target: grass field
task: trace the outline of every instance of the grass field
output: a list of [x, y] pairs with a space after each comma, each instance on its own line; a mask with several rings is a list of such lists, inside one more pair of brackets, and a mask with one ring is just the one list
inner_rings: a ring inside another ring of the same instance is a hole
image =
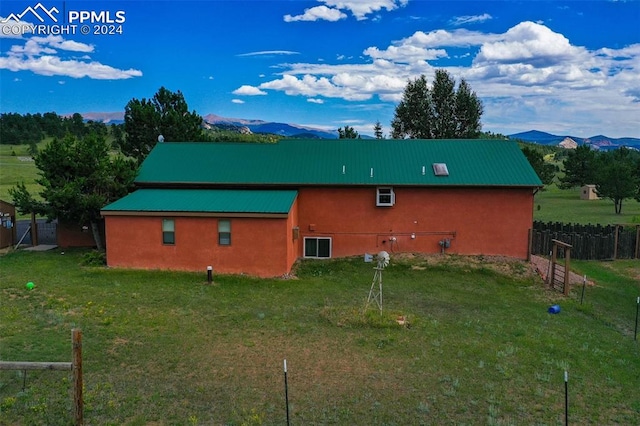
[[[564, 370], [569, 374], [571, 424], [635, 424], [640, 416], [640, 350], [633, 337], [636, 295], [640, 294], [638, 261], [608, 262], [575, 262], [577, 270], [596, 280], [597, 286], [588, 288], [581, 306], [577, 287], [569, 298], [545, 291], [539, 278], [522, 262], [493, 264], [488, 259], [451, 256], [408, 259], [393, 256], [391, 265], [384, 273], [384, 315], [373, 309], [362, 313], [374, 270], [360, 259], [302, 262], [295, 280], [259, 279], [237, 276], [217, 276], [213, 285], [206, 285], [206, 274], [119, 270], [80, 266], [83, 251], [41, 253], [13, 252], [0, 258], [0, 359], [19, 361], [70, 361], [70, 330], [76, 326], [83, 330], [86, 425], [267, 425], [286, 424], [282, 360], [287, 359], [291, 423], [297, 425], [564, 424]], [[0, 371], [0, 425], [70, 425], [70, 374], [49, 371], [33, 372]], [[557, 316], [547, 313], [548, 306], [557, 302], [563, 310]], [[398, 315], [406, 316], [407, 324], [401, 327], [396, 321]], [[27, 280], [36, 283], [33, 291], [25, 290]]]
[[640, 224], [640, 202], [633, 199], [623, 201], [622, 213], [619, 215], [615, 214], [613, 201], [607, 199], [595, 200], [580, 200], [580, 188], [565, 190], [559, 190], [554, 183], [536, 194], [534, 204], [534, 220], [587, 224]]
[[[38, 178], [37, 169], [28, 152], [28, 145], [6, 145], [0, 144], [0, 200], [11, 202], [12, 200], [9, 194], [9, 189], [14, 187], [20, 182], [24, 182], [26, 186], [33, 195], [37, 196], [40, 186], [34, 182]], [[39, 148], [44, 147], [44, 143], [40, 143]]]

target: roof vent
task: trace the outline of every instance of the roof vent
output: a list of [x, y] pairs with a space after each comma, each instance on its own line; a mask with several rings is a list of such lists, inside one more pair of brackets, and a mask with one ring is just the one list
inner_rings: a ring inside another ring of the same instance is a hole
[[446, 163], [433, 163], [433, 171], [435, 176], [448, 176], [449, 172]]
[[370, 177], [373, 178], [374, 176], [374, 170], [373, 166], [370, 170]]
[[424, 166], [422, 166], [422, 175], [424, 176], [426, 173], [426, 167]]

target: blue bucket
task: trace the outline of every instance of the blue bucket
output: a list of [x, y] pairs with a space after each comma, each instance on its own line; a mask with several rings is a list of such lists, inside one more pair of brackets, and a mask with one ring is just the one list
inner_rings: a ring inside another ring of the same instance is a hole
[[560, 311], [560, 306], [558, 305], [551, 305], [553, 306], [549, 307], [548, 312], [551, 314], [558, 314]]

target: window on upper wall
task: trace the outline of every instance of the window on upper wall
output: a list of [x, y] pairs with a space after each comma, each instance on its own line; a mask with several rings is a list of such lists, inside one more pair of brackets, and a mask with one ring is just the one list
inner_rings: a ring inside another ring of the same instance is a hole
[[175, 244], [175, 226], [174, 219], [162, 219], [162, 238], [163, 244], [171, 245]]
[[331, 258], [331, 238], [327, 237], [304, 237], [304, 258]]
[[376, 202], [376, 206], [393, 206], [395, 203], [395, 194], [392, 187], [378, 187], [377, 190]]
[[231, 231], [230, 220], [218, 220], [218, 237], [219, 245], [231, 245]]

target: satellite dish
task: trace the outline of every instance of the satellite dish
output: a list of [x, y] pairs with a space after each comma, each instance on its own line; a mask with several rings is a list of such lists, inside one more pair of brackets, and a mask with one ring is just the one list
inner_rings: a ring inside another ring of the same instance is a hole
[[164, 141], [164, 136], [160, 134], [157, 139], [159, 143], [165, 142]]
[[388, 266], [389, 265], [390, 257], [387, 251], [380, 251], [377, 256], [378, 268], [382, 269]]

